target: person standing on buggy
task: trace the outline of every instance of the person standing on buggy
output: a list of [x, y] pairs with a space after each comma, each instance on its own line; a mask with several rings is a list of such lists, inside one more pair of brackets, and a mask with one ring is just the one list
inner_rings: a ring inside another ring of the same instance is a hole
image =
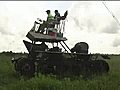
[[58, 11], [58, 10], [53, 11], [55, 12], [55, 14], [54, 19], [58, 21], [59, 22], [61, 17], [59, 12]]
[[54, 17], [55, 23], [57, 25], [57, 29], [60, 23], [61, 17], [59, 12], [57, 11], [59, 10], [56, 10], [54, 11], [55, 15]]

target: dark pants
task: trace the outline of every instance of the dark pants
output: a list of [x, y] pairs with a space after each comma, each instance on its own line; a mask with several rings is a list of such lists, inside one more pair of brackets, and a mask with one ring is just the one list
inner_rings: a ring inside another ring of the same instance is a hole
[[43, 29], [48, 28], [54, 28], [55, 26], [54, 22], [53, 24], [52, 21], [46, 21], [44, 22], [42, 23], [44, 24], [40, 24], [40, 25], [37, 32], [43, 33], [45, 30]]
[[44, 21], [42, 25], [41, 23], [40, 25], [37, 32], [39, 32], [43, 33], [45, 28], [47, 25], [46, 21], [45, 23]]

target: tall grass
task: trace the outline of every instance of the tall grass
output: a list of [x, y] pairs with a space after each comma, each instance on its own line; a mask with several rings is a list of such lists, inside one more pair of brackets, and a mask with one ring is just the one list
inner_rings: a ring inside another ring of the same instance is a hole
[[111, 56], [111, 60], [106, 61], [109, 63], [110, 68], [110, 72], [108, 74], [104, 74], [100, 76], [93, 76], [93, 78], [85, 80], [84, 79], [80, 77], [76, 77], [75, 79], [71, 80], [69, 79], [71, 78], [57, 79], [56, 80], [55, 76], [47, 76], [39, 74], [38, 78], [37, 76], [29, 80], [26, 80], [18, 78], [14, 70], [14, 68], [10, 61], [11, 56], [1, 55], [0, 56], [0, 90], [120, 90], [120, 56]]

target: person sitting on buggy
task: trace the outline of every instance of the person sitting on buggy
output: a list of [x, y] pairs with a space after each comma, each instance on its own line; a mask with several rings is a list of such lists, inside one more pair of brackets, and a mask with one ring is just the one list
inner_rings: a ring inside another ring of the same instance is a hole
[[60, 20], [64, 20], [67, 16], [68, 12], [66, 11], [64, 14], [64, 16], [60, 16], [59, 12], [57, 11], [59, 10], [55, 10], [55, 17], [53, 17], [50, 10], [45, 11], [47, 12], [48, 16], [47, 17], [47, 21], [43, 21], [43, 24], [40, 24], [40, 25], [37, 32], [39, 32], [43, 34], [45, 30], [45, 28], [54, 28], [55, 26], [55, 24], [60, 24]]
[[54, 20], [54, 17], [52, 15], [50, 10], [48, 10], [46, 11], [48, 16], [47, 17], [47, 21], [43, 21], [43, 24], [40, 24], [40, 25], [37, 32], [43, 33], [45, 28], [49, 28], [47, 27], [51, 28], [55, 27], [50, 23]]

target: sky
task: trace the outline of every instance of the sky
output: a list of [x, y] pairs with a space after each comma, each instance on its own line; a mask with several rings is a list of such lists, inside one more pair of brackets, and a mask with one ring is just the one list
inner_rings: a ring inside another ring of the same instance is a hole
[[[34, 21], [38, 18], [44, 19], [45, 21], [47, 16], [45, 11], [47, 10], [51, 10], [53, 15], [54, 15], [54, 10], [59, 10], [59, 11], [62, 16], [67, 9], [68, 11], [68, 16], [66, 22], [65, 31], [64, 35], [68, 40], [66, 41], [67, 45], [71, 48], [78, 42], [87, 42], [89, 45], [89, 53], [94, 53], [115, 54], [120, 54], [120, 26], [115, 20], [111, 14], [108, 11], [103, 4], [102, 1], [0, 1], [0, 48], [0, 52], [4, 51], [23, 52], [28, 52], [23, 43], [23, 39], [24, 40], [30, 41], [29, 40], [26, 36], [27, 32], [33, 27]], [[120, 20], [120, 1], [105, 1], [106, 6], [110, 9], [118, 20]]]

